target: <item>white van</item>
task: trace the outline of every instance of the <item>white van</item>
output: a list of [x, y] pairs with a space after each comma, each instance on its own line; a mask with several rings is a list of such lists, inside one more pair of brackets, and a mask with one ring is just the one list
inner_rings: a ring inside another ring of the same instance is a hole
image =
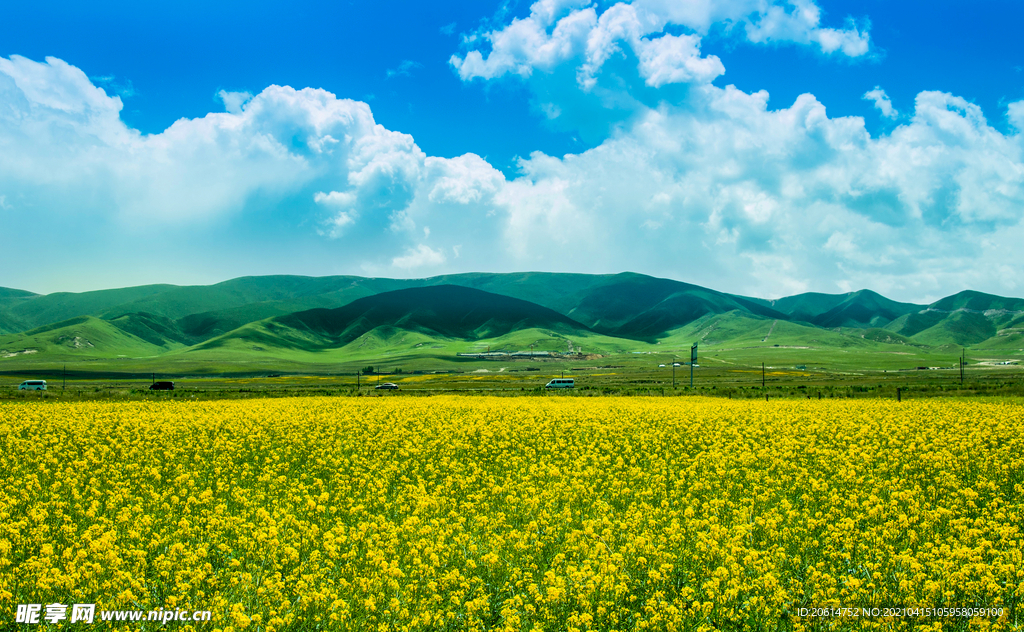
[[556, 378], [548, 382], [545, 386], [545, 388], [553, 389], [556, 388], [574, 388], [574, 378]]
[[22, 382], [19, 386], [19, 390], [47, 390], [47, 384], [45, 380], [27, 380]]

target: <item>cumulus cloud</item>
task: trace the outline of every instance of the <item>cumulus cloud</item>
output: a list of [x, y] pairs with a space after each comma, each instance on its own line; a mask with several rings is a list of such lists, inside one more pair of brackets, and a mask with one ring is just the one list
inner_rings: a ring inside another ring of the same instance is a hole
[[[638, 61], [638, 67], [647, 84], [656, 87], [669, 83], [709, 83], [726, 70], [716, 56], [700, 57], [701, 36], [714, 24], [722, 23], [728, 28], [741, 24], [747, 40], [754, 43], [791, 43], [815, 46], [824, 53], [858, 57], [869, 52], [870, 40], [867, 30], [849, 21], [844, 28], [821, 27], [821, 9], [811, 0], [742, 0], [675, 2], [664, 0], [639, 0], [616, 3], [601, 13], [591, 3], [571, 0], [541, 0], [532, 5], [530, 15], [468, 40], [470, 44], [485, 42], [491, 49], [485, 53], [475, 47], [463, 56], [453, 55], [449, 61], [463, 80], [496, 78], [506, 74], [528, 77], [536, 70], [548, 72], [561, 63], [573, 63], [578, 69], [577, 78], [581, 88], [592, 89], [603, 66], [626, 45]], [[668, 27], [682, 27], [695, 32], [687, 35], [674, 35], [667, 32]]]
[[272, 86], [255, 95], [223, 91], [218, 94], [228, 111], [179, 121], [159, 134], [144, 135], [126, 125], [120, 118], [122, 101], [94, 85], [82, 71], [54, 57], [42, 63], [14, 56], [0, 59], [0, 187], [5, 205], [16, 203], [60, 219], [88, 217], [137, 230], [158, 230], [162, 227], [209, 226], [237, 221], [253, 209], [282, 205], [314, 232], [338, 240], [349, 237], [367, 242], [370, 234], [400, 250], [422, 216], [453, 209], [463, 211], [456, 223], [463, 229], [474, 225], [473, 216], [493, 210], [482, 208], [504, 180], [498, 171], [472, 153], [451, 159], [425, 156], [410, 136], [377, 125], [367, 104], [338, 97], [322, 90]]
[[396, 257], [392, 260], [392, 265], [396, 268], [404, 270], [411, 270], [430, 267], [435, 267], [445, 262], [446, 258], [443, 252], [431, 248], [423, 244], [419, 244], [417, 247], [408, 249], [402, 256]]
[[820, 27], [821, 11], [812, 0], [789, 0], [788, 6], [776, 4], [761, 9], [755, 19], [748, 21], [745, 25], [745, 30], [748, 40], [755, 43], [793, 43], [818, 46], [823, 53], [829, 54], [839, 52], [850, 57], [861, 57], [869, 51], [869, 34], [861, 30], [852, 20], [848, 20], [845, 29], [826, 28]]
[[1008, 107], [1007, 117], [1011, 125], [1018, 131], [1024, 131], [1024, 101], [1017, 101], [1009, 104]]
[[894, 119], [898, 117], [899, 113], [893, 106], [891, 101], [884, 90], [877, 86], [873, 89], [865, 93], [862, 98], [873, 102], [875, 107], [879, 110], [882, 115], [887, 118]]
[[217, 95], [224, 105], [226, 111], [233, 114], [240, 114], [245, 104], [252, 99], [253, 95], [247, 91], [232, 91], [220, 90]]
[[[428, 274], [457, 271], [541, 269], [586, 272], [636, 270], [758, 296], [869, 287], [898, 298], [923, 301], [967, 287], [998, 293], [1021, 293], [1024, 271], [1013, 265], [1024, 233], [1024, 140], [1019, 131], [1005, 134], [991, 126], [977, 105], [945, 92], [921, 92], [904, 124], [873, 139], [859, 117], [828, 117], [825, 106], [809, 93], [773, 110], [767, 93], [694, 84], [686, 103], [646, 109], [590, 151], [558, 157], [535, 153], [519, 161], [519, 174], [510, 180], [474, 153], [450, 159], [426, 155], [410, 136], [377, 125], [368, 105], [317, 90], [270, 86], [233, 111], [180, 120], [160, 134], [142, 135], [120, 121], [121, 100], [92, 84], [80, 70], [52, 57], [42, 64], [14, 56], [0, 61], [0, 203], [62, 232], [70, 225], [143, 226], [139, 243], [157, 244], [166, 227], [184, 227], [197, 234], [214, 223], [244, 237], [254, 223], [267, 222], [275, 239], [289, 231], [311, 235], [344, 271], [361, 268], [379, 274]], [[576, 10], [552, 1], [549, 20], [563, 21]], [[1024, 122], [1024, 107], [1014, 102], [1005, 114], [1018, 130]], [[671, 40], [650, 54], [652, 59], [688, 44]], [[262, 250], [244, 255], [260, 261], [273, 252]]]
[[[785, 109], [768, 109], [768, 95], [706, 86], [695, 96], [697, 107], [653, 109], [627, 131], [580, 155], [557, 158], [537, 154], [521, 162], [523, 176], [508, 184], [499, 197], [507, 210], [506, 239], [518, 254], [564, 265], [569, 252], [573, 260], [599, 260], [609, 252], [621, 252], [632, 268], [685, 271], [686, 279], [717, 286], [727, 276], [734, 291], [779, 295], [802, 289], [839, 291], [844, 282], [914, 298], [938, 295], [950, 288], [981, 287], [1010, 292], [1024, 288], [1024, 271], [994, 278], [990, 272], [1012, 256], [1005, 239], [1024, 236], [1024, 146], [1019, 135], [1006, 136], [989, 126], [979, 108], [958, 97], [934, 91], [919, 94], [911, 123], [873, 140], [858, 117], [829, 118], [823, 105], [808, 94]], [[671, 262], [670, 252], [685, 252], [685, 262]]]

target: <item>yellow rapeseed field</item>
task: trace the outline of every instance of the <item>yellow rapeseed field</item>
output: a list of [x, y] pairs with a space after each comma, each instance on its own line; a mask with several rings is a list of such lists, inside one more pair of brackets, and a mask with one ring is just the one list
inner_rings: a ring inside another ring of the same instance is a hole
[[[0, 403], [0, 629], [13, 628], [18, 604], [95, 603], [97, 608], [212, 610], [211, 623], [18, 625], [18, 629], [375, 630], [1017, 629], [1023, 624], [1024, 406], [1018, 401], [744, 401], [690, 398], [573, 398], [385, 397], [193, 402]], [[808, 616], [823, 606], [851, 608], [1002, 608], [1002, 616], [838, 616]]]

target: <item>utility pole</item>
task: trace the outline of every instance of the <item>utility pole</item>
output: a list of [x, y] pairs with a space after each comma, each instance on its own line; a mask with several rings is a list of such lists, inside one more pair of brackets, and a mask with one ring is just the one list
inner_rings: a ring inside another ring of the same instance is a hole
[[766, 388], [765, 387], [765, 366], [763, 361], [762, 363], [762, 389]]
[[62, 390], [66, 390], [66, 364], [64, 364], [63, 367], [63, 375]]
[[960, 383], [962, 387], [964, 383], [965, 366], [966, 362], [965, 361], [965, 348], [962, 348], [962, 355], [960, 361]]
[[360, 388], [360, 371], [357, 370], [357, 392]]
[[675, 371], [676, 359], [677, 358], [673, 357], [672, 364], [672, 385], [674, 390], [676, 387], [676, 380]]
[[693, 389], [693, 375], [694, 365], [697, 361], [698, 357], [698, 343], [695, 341], [691, 347], [690, 368], [690, 388]]
[[377, 384], [379, 387], [380, 383], [380, 366], [376, 367], [377, 379]]

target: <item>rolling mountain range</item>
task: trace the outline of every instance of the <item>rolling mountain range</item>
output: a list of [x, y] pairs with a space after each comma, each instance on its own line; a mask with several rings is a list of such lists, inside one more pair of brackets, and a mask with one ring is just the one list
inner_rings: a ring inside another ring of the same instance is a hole
[[771, 301], [737, 296], [682, 282], [636, 274], [593, 275], [528, 272], [504, 274], [473, 273], [418, 279], [387, 279], [346, 276], [320, 277], [276, 276], [240, 278], [209, 286], [154, 285], [88, 292], [41, 295], [0, 287], [0, 371], [5, 363], [100, 358], [141, 359], [172, 355], [197, 359], [229, 352], [242, 363], [248, 353], [260, 356], [357, 352], [398, 345], [409, 350], [448, 348], [449, 343], [476, 344], [518, 350], [536, 345], [563, 348], [567, 340], [585, 341], [590, 348], [620, 351], [682, 337], [698, 338], [706, 345], [765, 344], [796, 337], [824, 345], [896, 345], [924, 349], [966, 346], [1016, 354], [1024, 344], [1024, 300], [966, 291], [926, 305], [895, 302], [869, 290], [836, 295], [807, 293]]

